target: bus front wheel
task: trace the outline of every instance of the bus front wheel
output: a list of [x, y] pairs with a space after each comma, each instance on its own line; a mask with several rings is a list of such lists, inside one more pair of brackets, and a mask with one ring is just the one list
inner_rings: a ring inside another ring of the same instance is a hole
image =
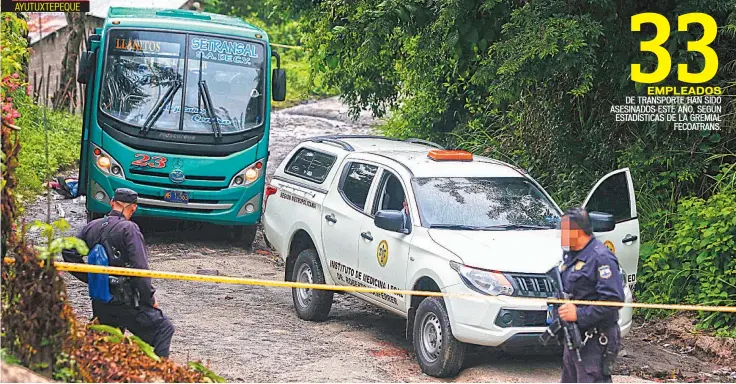
[[247, 248], [251, 246], [255, 238], [257, 230], [257, 225], [247, 225], [245, 226], [233, 226], [226, 229], [227, 237], [230, 242], [241, 246]]

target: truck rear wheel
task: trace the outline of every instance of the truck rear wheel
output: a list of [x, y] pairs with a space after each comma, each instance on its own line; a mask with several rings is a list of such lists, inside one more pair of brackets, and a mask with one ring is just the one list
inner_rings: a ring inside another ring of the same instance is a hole
[[[302, 319], [312, 321], [323, 321], [327, 319], [333, 302], [333, 291], [316, 290], [305, 288], [292, 288], [292, 293], [294, 306], [298, 316]], [[316, 250], [312, 249], [304, 249], [299, 254], [293, 269], [292, 281], [303, 283], [318, 284], [325, 284], [325, 277]]]
[[413, 330], [413, 343], [416, 356], [422, 371], [426, 374], [435, 377], [453, 377], [458, 374], [463, 364], [466, 345], [455, 338], [451, 330], [449, 316], [443, 300], [436, 297], [431, 297], [423, 300], [417, 309]]
[[257, 225], [248, 225], [244, 226], [235, 226], [227, 228], [226, 234], [228, 241], [234, 244], [247, 248], [251, 247], [252, 243], [254, 242], [257, 231]]

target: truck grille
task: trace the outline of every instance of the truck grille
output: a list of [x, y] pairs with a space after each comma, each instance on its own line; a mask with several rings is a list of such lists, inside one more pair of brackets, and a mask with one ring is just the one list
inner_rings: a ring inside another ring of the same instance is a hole
[[509, 274], [510, 279], [509, 279], [514, 287], [514, 296], [533, 297], [540, 297], [542, 298], [553, 297], [556, 293], [551, 281], [546, 275], [528, 274]]

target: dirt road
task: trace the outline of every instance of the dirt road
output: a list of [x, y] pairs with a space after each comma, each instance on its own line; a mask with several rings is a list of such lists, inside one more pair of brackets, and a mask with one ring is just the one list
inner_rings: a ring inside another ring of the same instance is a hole
[[[172, 320], [177, 330], [173, 340], [172, 358], [180, 362], [191, 360], [208, 361], [212, 369], [230, 381], [267, 382], [426, 382], [435, 380], [421, 373], [414, 359], [412, 346], [404, 337], [404, 320], [346, 295], [336, 295], [329, 320], [323, 323], [310, 323], [298, 319], [293, 309], [290, 289], [193, 283], [169, 280], [156, 280], [157, 297], [163, 310]], [[260, 232], [252, 250], [246, 251], [229, 245], [219, 238], [216, 228], [200, 227], [186, 228], [171, 222], [142, 222], [147, 240], [152, 269], [192, 273], [201, 270], [216, 270], [222, 275], [283, 280], [283, 264], [266, 248]], [[350, 134], [369, 133], [373, 122], [365, 115], [356, 123], [348, 120], [343, 107], [335, 98], [298, 106], [274, 113], [272, 118], [270, 170], [275, 168], [299, 141], [312, 136], [337, 133]], [[542, 382], [559, 381], [560, 358], [553, 356], [509, 356], [490, 349], [473, 348], [457, 381], [470, 382]], [[52, 221], [62, 213], [72, 226], [71, 236], [85, 224], [84, 205], [70, 200], [54, 200], [52, 211]], [[646, 344], [635, 344], [638, 352], [622, 358], [619, 371], [635, 373], [642, 364], [656, 359], [658, 347], [647, 350]], [[69, 298], [80, 319], [90, 318], [91, 312], [85, 285], [69, 278]], [[43, 200], [27, 209], [26, 219], [45, 219], [45, 204]], [[615, 376], [616, 381], [641, 381], [635, 376]], [[683, 361], [672, 358], [670, 365], [678, 365]]]

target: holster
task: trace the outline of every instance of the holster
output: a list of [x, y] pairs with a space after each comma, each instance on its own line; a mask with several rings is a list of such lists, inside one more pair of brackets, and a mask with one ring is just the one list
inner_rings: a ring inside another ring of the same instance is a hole
[[[131, 277], [127, 276], [109, 276], [109, 281], [110, 291], [113, 296], [113, 300], [121, 304], [138, 309], [139, 307], [140, 294], [137, 289], [134, 288], [131, 282]], [[129, 267], [131, 266], [127, 263], [120, 266]], [[116, 264], [120, 262], [119, 255], [116, 262]]]
[[618, 346], [613, 343], [609, 341], [604, 347], [603, 356], [601, 362], [601, 371], [604, 376], [608, 376], [612, 375], [613, 369], [614, 364], [616, 360], [618, 352]]

